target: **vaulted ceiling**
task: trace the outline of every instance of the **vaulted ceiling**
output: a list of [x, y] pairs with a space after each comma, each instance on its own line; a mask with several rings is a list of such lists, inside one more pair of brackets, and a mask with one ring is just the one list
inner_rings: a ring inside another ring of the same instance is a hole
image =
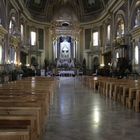
[[83, 21], [89, 21], [94, 19], [99, 16], [104, 9], [105, 9], [106, 5], [107, 4], [109, 0], [24, 0], [24, 3], [26, 7], [29, 11], [34, 19], [42, 21], [46, 21], [50, 22], [53, 18], [53, 17], [58, 11], [59, 10], [64, 7], [70, 8], [75, 14], [77, 16], [78, 20], [82, 22]]

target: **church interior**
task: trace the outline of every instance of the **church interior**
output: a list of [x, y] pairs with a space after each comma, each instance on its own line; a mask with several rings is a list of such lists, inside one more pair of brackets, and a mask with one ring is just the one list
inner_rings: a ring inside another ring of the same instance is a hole
[[1, 0], [0, 3], [0, 140], [133, 140], [139, 140], [140, 136], [139, 132], [140, 126], [140, 33], [140, 0]]

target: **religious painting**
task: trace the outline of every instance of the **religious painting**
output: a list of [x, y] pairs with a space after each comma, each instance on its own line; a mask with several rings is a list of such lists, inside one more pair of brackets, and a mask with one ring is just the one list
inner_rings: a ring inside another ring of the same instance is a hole
[[70, 43], [65, 40], [60, 44], [60, 58], [63, 59], [68, 59], [72, 56], [71, 55]]
[[84, 11], [87, 13], [93, 12], [103, 9], [103, 4], [101, 0], [83, 0], [84, 7]]

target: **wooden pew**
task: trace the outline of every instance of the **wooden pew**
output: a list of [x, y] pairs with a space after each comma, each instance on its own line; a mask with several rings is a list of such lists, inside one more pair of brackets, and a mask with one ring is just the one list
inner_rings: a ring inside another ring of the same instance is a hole
[[[30, 123], [29, 127], [31, 127], [30, 132], [29, 130], [31, 137], [28, 139], [33, 140], [39, 140], [41, 139], [42, 131], [43, 133], [45, 127], [44, 126], [48, 113], [50, 103], [53, 97], [52, 96], [53, 90], [54, 92], [55, 84], [54, 79], [45, 80], [45, 77], [42, 81], [42, 78], [30, 78], [22, 80], [19, 81], [6, 84], [3, 85], [0, 89], [0, 117], [4, 116], [5, 114], [5, 117], [18, 116], [18, 117], [21, 116], [31, 117], [30, 122], [32, 122], [33, 119], [35, 123], [36, 124], [32, 127], [31, 123]], [[11, 120], [11, 117], [10, 119], [14, 124], [14, 121], [20, 121], [18, 120]], [[13, 133], [15, 129], [16, 128], [12, 128]], [[17, 131], [22, 129], [18, 127]], [[3, 127], [5, 126], [6, 128], [6, 123]], [[26, 131], [27, 131], [27, 129], [23, 129]], [[32, 131], [32, 130], [36, 130], [37, 131]], [[16, 136], [13, 138], [16, 139]], [[17, 140], [18, 140], [18, 136], [17, 135]], [[43, 83], [39, 83], [42, 82], [43, 80]], [[2, 127], [1, 130], [3, 131]], [[4, 121], [1, 119], [0, 119], [0, 120]], [[25, 90], [26, 88], [26, 92]]]
[[[16, 130], [22, 130], [20, 129], [24, 130], [23, 129], [27, 131], [28, 130], [30, 131], [28, 131], [30, 138], [31, 139], [38, 140], [36, 135], [35, 124], [36, 126], [35, 118], [32, 117], [34, 116], [27, 116], [27, 115], [25, 116], [21, 115], [23, 116], [17, 115], [19, 116], [15, 115], [17, 116], [11, 115], [0, 115], [0, 130], [2, 130], [2, 131], [7, 129]], [[16, 135], [15, 136], [16, 138]]]
[[140, 89], [136, 91], [136, 98], [137, 99], [133, 100], [133, 107], [136, 112], [140, 112]]
[[[24, 99], [21, 95], [21, 97], [19, 97], [12, 95], [12, 97], [9, 97], [4, 95], [4, 99], [1, 95], [0, 98], [0, 106], [3, 107], [7, 107], [7, 110], [9, 110], [9, 104], [12, 107], [20, 107], [21, 110], [22, 107], [26, 108], [24, 107], [28, 108], [27, 107], [30, 109], [38, 108], [39, 113], [36, 115], [42, 119], [37, 118], [38, 120], [38, 124], [40, 124], [42, 127], [43, 123], [41, 120], [45, 120], [44, 118], [46, 117], [48, 112], [46, 111], [49, 111], [45, 109], [46, 107], [46, 102], [45, 98], [39, 97], [38, 99], [29, 97], [30, 96], [25, 96]], [[40, 129], [38, 133], [40, 134], [40, 130], [41, 131]], [[40, 128], [38, 125], [38, 130]], [[42, 122], [41, 125], [39, 122]], [[40, 115], [40, 116], [37, 115], [41, 114]]]
[[28, 129], [0, 129], [0, 140], [30, 140], [30, 133]]

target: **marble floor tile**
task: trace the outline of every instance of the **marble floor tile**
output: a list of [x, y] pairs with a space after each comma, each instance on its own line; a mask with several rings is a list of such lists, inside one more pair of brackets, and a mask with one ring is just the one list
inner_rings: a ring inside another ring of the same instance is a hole
[[136, 113], [133, 111], [127, 109], [118, 103], [113, 101], [109, 99], [106, 99], [85, 86], [81, 84], [82, 79], [74, 77], [61, 77], [59, 80], [59, 87], [55, 95], [54, 99], [54, 103], [51, 107], [45, 134], [43, 140], [140, 140], [140, 113]]

